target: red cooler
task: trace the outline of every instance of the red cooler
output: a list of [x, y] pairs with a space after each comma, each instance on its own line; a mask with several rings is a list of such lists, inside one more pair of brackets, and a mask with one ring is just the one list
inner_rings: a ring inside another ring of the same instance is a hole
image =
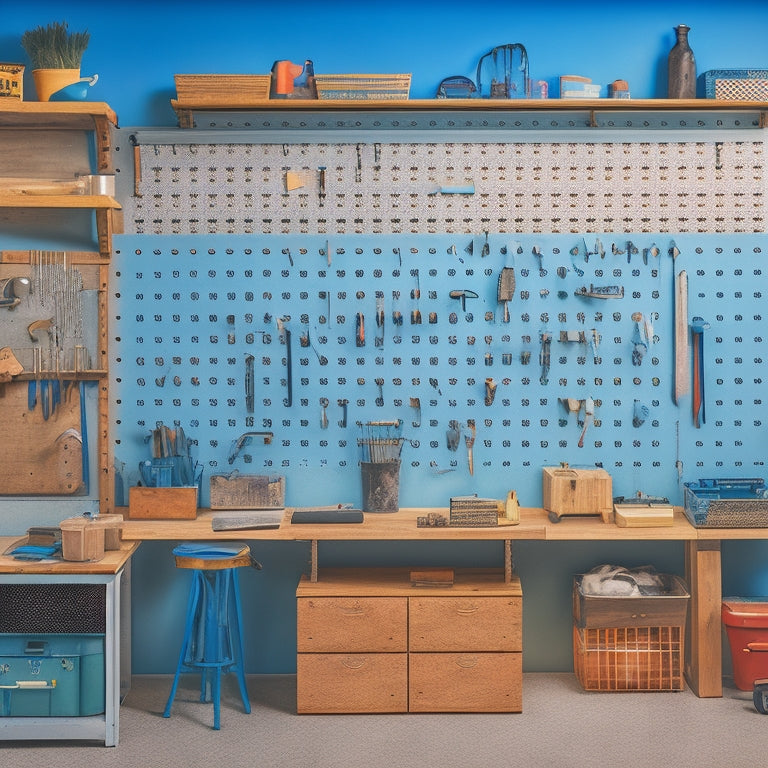
[[755, 679], [768, 677], [768, 605], [767, 598], [726, 598], [722, 604], [721, 614], [726, 630], [731, 651], [734, 683], [739, 690], [752, 691]]

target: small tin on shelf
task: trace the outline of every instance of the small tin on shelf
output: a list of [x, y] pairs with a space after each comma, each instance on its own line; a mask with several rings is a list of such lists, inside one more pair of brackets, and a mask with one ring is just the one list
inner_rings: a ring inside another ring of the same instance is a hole
[[25, 67], [21, 64], [0, 62], [0, 98], [7, 98], [23, 100], [23, 78]]

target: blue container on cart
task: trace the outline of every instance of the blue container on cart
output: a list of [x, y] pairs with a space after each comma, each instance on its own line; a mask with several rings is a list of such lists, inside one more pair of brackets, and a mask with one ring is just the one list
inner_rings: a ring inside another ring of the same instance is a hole
[[103, 635], [74, 635], [54, 634], [32, 635], [6, 634], [0, 636], [0, 717], [71, 717], [96, 715], [105, 713], [105, 668]]

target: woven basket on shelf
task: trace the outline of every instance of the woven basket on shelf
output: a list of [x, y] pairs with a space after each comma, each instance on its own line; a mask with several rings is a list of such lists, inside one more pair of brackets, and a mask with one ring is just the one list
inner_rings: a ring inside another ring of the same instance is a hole
[[717, 79], [715, 82], [715, 98], [719, 100], [742, 100], [761, 101], [768, 100], [768, 79]]
[[270, 85], [271, 79], [270, 75], [208, 74], [176, 74], [174, 77], [176, 85], [177, 95], [180, 102], [217, 104], [225, 99], [228, 104], [237, 103], [248, 103], [269, 99]]
[[319, 99], [358, 100], [389, 100], [408, 99], [411, 79], [411, 74], [347, 74], [327, 75], [315, 74], [315, 82]]
[[768, 89], [768, 69], [719, 69], [706, 71], [703, 75], [705, 90], [705, 97], [709, 99], [732, 100], [750, 100], [757, 101], [766, 100]]

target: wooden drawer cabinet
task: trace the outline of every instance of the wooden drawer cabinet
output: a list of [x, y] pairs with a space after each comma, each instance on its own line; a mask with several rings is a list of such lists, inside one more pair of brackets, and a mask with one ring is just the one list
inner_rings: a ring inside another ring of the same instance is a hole
[[316, 583], [303, 578], [297, 591], [297, 708], [299, 713], [408, 712], [522, 712], [522, 594], [518, 578], [505, 584], [501, 570], [459, 571], [452, 587], [412, 587], [407, 569], [341, 569], [323, 572]]

